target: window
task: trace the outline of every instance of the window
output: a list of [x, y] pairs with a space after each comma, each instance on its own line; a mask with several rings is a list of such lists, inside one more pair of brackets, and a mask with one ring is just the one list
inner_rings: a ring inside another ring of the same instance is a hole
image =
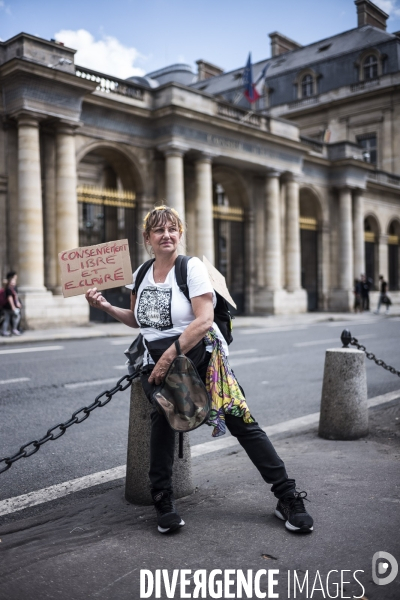
[[357, 142], [363, 149], [363, 155], [364, 161], [374, 165], [378, 164], [377, 163], [377, 139], [376, 134], [372, 133], [374, 134], [369, 134], [365, 136], [361, 136], [357, 138]]
[[378, 77], [378, 61], [375, 55], [370, 55], [365, 59], [363, 67], [364, 81], [374, 79]]
[[310, 97], [314, 95], [314, 81], [312, 75], [308, 74], [303, 77], [303, 78], [301, 82], [301, 86], [302, 98], [305, 98]]

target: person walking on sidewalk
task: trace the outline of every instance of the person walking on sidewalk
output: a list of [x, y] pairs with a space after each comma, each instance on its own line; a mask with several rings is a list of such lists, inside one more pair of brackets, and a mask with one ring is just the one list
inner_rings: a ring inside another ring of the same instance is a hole
[[[148, 213], [144, 221], [143, 236], [147, 249], [155, 256], [155, 261], [145, 275], [137, 290], [133, 286], [130, 310], [112, 306], [96, 288], [88, 290], [86, 297], [90, 305], [99, 308], [126, 325], [140, 328], [145, 343], [144, 365], [141, 376], [144, 391], [150, 402], [154, 388], [162, 383], [176, 354], [174, 341], [178, 338], [182, 350], [194, 363], [204, 383], [221, 376], [216, 364], [223, 369], [233, 388], [223, 389], [223, 402], [211, 394], [213, 418], [207, 423], [213, 426], [213, 437], [222, 435], [227, 428], [238, 440], [260, 473], [265, 482], [272, 485], [271, 490], [278, 500], [275, 515], [285, 522], [286, 528], [293, 532], [312, 532], [313, 520], [303, 504], [308, 493], [297, 491], [295, 480], [288, 477], [284, 463], [277, 453], [271, 442], [249, 411], [244, 394], [227, 362], [228, 347], [217, 325], [213, 320], [216, 297], [205, 266], [199, 258], [189, 258], [187, 280], [191, 302], [188, 301], [177, 285], [174, 266], [178, 253], [178, 248], [183, 232], [183, 224], [177, 212], [166, 206], [160, 206]], [[150, 464], [149, 476], [152, 496], [157, 515], [158, 531], [166, 533], [179, 529], [185, 524], [175, 508], [172, 485], [172, 477], [175, 443], [175, 434], [162, 414], [154, 408], [151, 414]], [[140, 266], [133, 275], [134, 284]]]
[[361, 295], [362, 307], [362, 311], [369, 311], [370, 309], [369, 295], [370, 287], [370, 283], [367, 278], [365, 274], [361, 274]]
[[[6, 284], [4, 289], [5, 303], [3, 307], [4, 315], [4, 319], [2, 325], [1, 335], [7, 337], [12, 334], [18, 336], [22, 334], [18, 329], [21, 317], [21, 304], [19, 300], [16, 286], [17, 284], [17, 273], [13, 271], [6, 274]], [[11, 333], [10, 330], [10, 323], [11, 325]]]
[[389, 308], [391, 304], [391, 300], [390, 299], [387, 295], [387, 283], [384, 278], [383, 275], [380, 275], [379, 278], [380, 289], [378, 290], [380, 291], [377, 308], [375, 312], [377, 314], [379, 314], [381, 305], [384, 304], [386, 305], [386, 314], [390, 313], [389, 312]]

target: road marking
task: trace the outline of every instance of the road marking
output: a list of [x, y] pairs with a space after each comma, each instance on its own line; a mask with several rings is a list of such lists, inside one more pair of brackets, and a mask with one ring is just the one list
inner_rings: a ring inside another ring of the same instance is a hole
[[229, 356], [244, 354], [256, 353], [259, 350], [255, 349], [246, 349], [242, 350], [239, 350], [229, 351]]
[[276, 355], [274, 356], [263, 356], [259, 357], [243, 358], [244, 359], [239, 358], [231, 360], [229, 360], [229, 365], [232, 367], [236, 367], [245, 365], [249, 364], [253, 364], [261, 362], [265, 362], [273, 359], [280, 358], [287, 355]]
[[134, 336], [134, 337], [118, 340], [110, 342], [111, 345], [116, 345], [114, 346], [123, 345], [130, 345], [134, 340], [138, 336]]
[[273, 333], [290, 331], [298, 331], [307, 329], [307, 326], [283, 326], [281, 327], [259, 328], [242, 328], [238, 330], [240, 334], [245, 335], [250, 335], [268, 333]]
[[[294, 343], [293, 346], [296, 347], [305, 347], [309, 346], [326, 344], [331, 343], [341, 343], [341, 341], [339, 337], [335, 337], [337, 338], [332, 338], [321, 340], [317, 340], [304, 342]], [[368, 334], [364, 335], [360, 334], [357, 334], [358, 338], [366, 339], [369, 338], [373, 338], [377, 336], [374, 334]]]
[[116, 365], [118, 366], [114, 366], [113, 368], [119, 370], [124, 370], [122, 369], [127, 370], [128, 368], [128, 366], [126, 365]]
[[8, 514], [30, 507], [57, 499], [87, 488], [124, 477], [126, 472], [126, 464], [118, 467], [89, 475], [49, 487], [13, 498], [8, 499], [0, 502], [0, 515]]
[[40, 347], [20, 348], [14, 349], [0, 350], [0, 354], [3, 355], [7, 354], [28, 353], [35, 352], [48, 351], [63, 350], [65, 346], [38, 346]]
[[65, 384], [64, 387], [68, 389], [74, 389], [84, 387], [96, 386], [96, 385], [112, 383], [115, 382], [115, 377], [113, 378], [109, 378], [105, 379], [95, 380], [80, 382], [68, 384]]
[[30, 378], [23, 377], [21, 378], [17, 378], [5, 380], [0, 380], [0, 385], [4, 385], [6, 384], [23, 382], [30, 381]]
[[393, 401], [400, 397], [400, 390], [396, 390], [379, 396], [377, 396], [368, 400], [368, 404], [369, 408], [381, 405], [382, 404]]
[[339, 321], [335, 322], [323, 323], [329, 327], [344, 327], [348, 328], [352, 327], [356, 325], [368, 325], [375, 324], [381, 321], [383, 319], [378, 319], [376, 316], [375, 318], [371, 318], [371, 320], [359, 320]]
[[[13, 513], [17, 511], [64, 497], [72, 493], [111, 481], [123, 478], [126, 472], [126, 464], [117, 467], [44, 488], [30, 493], [0, 501], [0, 516]], [[310, 414], [262, 428], [270, 438], [279, 434], [299, 431], [318, 425], [320, 412]], [[239, 443], [234, 436], [194, 445], [191, 449], [191, 457], [195, 458], [235, 446]], [[377, 406], [400, 398], [400, 389], [368, 400], [368, 407]]]

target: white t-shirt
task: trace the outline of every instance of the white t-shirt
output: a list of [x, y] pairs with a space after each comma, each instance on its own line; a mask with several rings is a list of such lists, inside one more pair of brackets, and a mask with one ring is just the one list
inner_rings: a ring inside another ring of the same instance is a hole
[[[158, 339], [180, 335], [195, 318], [191, 304], [180, 290], [177, 284], [174, 266], [169, 272], [164, 283], [154, 283], [153, 264], [145, 275], [137, 293], [135, 308], [135, 317], [145, 341], [151, 342]], [[208, 293], [213, 293], [213, 306], [216, 306], [216, 296], [210, 281], [206, 267], [198, 257], [193, 257], [188, 260], [187, 281], [190, 299]], [[222, 342], [226, 355], [230, 354], [226, 342], [217, 325], [213, 323], [214, 328]], [[133, 274], [133, 283], [134, 285], [140, 267]], [[145, 362], [153, 363], [146, 351]], [[207, 348], [211, 352], [211, 347]]]

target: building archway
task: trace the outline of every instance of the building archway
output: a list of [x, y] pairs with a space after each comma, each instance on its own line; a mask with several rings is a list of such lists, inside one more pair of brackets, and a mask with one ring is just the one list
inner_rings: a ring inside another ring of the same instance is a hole
[[237, 314], [245, 313], [246, 301], [246, 290], [250, 289], [250, 285], [246, 283], [249, 279], [246, 243], [245, 207], [248, 203], [244, 185], [230, 169], [216, 167], [213, 171], [213, 206], [214, 228], [215, 267], [225, 276], [228, 288], [237, 306]]
[[365, 274], [371, 290], [375, 290], [378, 289], [379, 274], [379, 237], [380, 231], [378, 222], [375, 216], [369, 215], [364, 218], [364, 231], [365, 253]]
[[[120, 239], [128, 239], [132, 265], [137, 265], [139, 254], [140, 233], [138, 229], [137, 190], [141, 188], [141, 182], [132, 163], [124, 153], [114, 148], [101, 145], [87, 151], [80, 159], [77, 165], [77, 189], [79, 224], [79, 246], [87, 246]], [[114, 305], [126, 308], [130, 305], [130, 292], [124, 287], [103, 291], [104, 296]], [[113, 319], [103, 312], [91, 307], [90, 312], [90, 319], [97, 321], [108, 321]]]
[[389, 290], [396, 291], [400, 289], [400, 221], [394, 218], [389, 225], [388, 230], [388, 278]]
[[322, 215], [320, 202], [316, 194], [311, 188], [304, 187], [300, 189], [300, 220], [299, 224], [300, 230], [301, 260], [301, 287], [307, 291], [307, 311], [318, 311], [322, 285], [322, 252], [321, 231]]

